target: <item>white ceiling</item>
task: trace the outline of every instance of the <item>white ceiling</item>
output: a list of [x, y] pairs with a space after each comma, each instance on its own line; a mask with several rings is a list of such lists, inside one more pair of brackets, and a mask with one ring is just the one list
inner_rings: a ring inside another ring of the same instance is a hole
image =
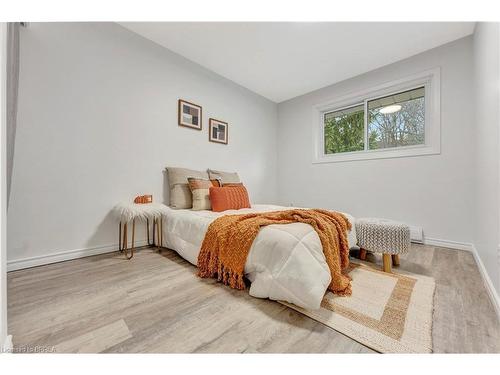
[[438, 22], [434, 23], [370, 23], [364, 22], [298, 23], [209, 23], [129, 22], [121, 25], [275, 102], [280, 102], [400, 60], [473, 33], [474, 23], [459, 22], [455, 23]]

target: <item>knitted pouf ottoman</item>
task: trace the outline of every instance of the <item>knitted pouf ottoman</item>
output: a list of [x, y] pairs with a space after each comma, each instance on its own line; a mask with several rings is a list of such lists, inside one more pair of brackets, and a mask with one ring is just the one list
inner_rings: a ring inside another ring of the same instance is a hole
[[358, 246], [360, 247], [360, 259], [364, 260], [366, 256], [366, 251], [374, 252], [383, 254], [383, 270], [390, 273], [392, 264], [399, 265], [399, 254], [407, 253], [410, 246], [410, 229], [408, 225], [398, 222], [390, 220], [377, 218], [362, 218], [356, 220], [355, 226]]

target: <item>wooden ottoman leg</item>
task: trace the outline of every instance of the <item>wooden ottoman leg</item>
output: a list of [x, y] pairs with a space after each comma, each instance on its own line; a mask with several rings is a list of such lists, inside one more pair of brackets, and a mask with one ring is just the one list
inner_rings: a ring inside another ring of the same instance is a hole
[[399, 256], [398, 254], [393, 254], [392, 257], [392, 262], [393, 266], [398, 266], [400, 265], [400, 261]]
[[392, 263], [391, 254], [388, 254], [384, 253], [383, 256], [383, 271], [386, 272], [390, 273], [392, 272], [391, 267]]
[[365, 249], [361, 248], [360, 247], [359, 258], [361, 260], [366, 260], [367, 251]]

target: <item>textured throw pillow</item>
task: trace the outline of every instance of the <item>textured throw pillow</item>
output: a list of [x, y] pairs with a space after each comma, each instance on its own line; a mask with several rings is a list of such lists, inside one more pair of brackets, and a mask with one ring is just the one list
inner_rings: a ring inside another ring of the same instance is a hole
[[209, 178], [212, 179], [219, 179], [221, 180], [223, 184], [228, 183], [240, 183], [240, 179], [237, 173], [235, 172], [227, 172], [208, 169]]
[[213, 211], [218, 212], [232, 209], [251, 208], [250, 204], [247, 189], [243, 186], [230, 186], [226, 187], [210, 187], [209, 191], [210, 197], [211, 206]]
[[188, 185], [188, 177], [194, 177], [208, 180], [208, 173], [204, 171], [199, 171], [182, 168], [168, 167], [166, 169], [168, 174], [170, 207], [179, 209], [192, 208], [192, 194]]
[[221, 186], [219, 180], [211, 180], [189, 177], [188, 180], [188, 185], [191, 191], [192, 195], [192, 210], [211, 210], [211, 206], [209, 194], [209, 190], [211, 186], [217, 187]]

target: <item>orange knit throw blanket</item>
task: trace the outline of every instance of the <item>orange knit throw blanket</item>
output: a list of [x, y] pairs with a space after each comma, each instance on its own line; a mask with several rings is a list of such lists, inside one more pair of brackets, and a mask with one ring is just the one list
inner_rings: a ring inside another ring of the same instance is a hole
[[346, 270], [349, 264], [349, 249], [346, 231], [351, 229], [351, 225], [347, 218], [341, 213], [318, 209], [295, 209], [283, 211], [234, 215], [226, 215], [216, 219], [210, 225], [205, 236], [198, 258], [198, 276], [205, 278], [214, 278], [236, 289], [245, 289], [244, 268], [248, 254], [253, 242], [259, 231], [260, 227], [273, 224], [287, 224], [297, 222], [309, 224], [314, 228], [320, 238], [324, 254], [331, 273], [332, 280], [328, 288], [333, 292], [340, 295], [351, 295], [350, 277], [342, 272]]

